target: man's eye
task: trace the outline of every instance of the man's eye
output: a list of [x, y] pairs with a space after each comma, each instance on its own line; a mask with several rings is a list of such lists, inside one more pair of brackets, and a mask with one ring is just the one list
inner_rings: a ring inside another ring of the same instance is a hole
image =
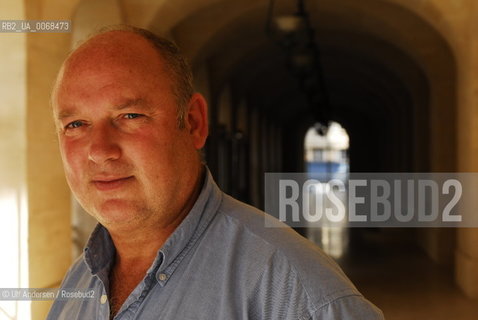
[[84, 124], [80, 121], [74, 121], [70, 123], [65, 126], [65, 129], [73, 129], [81, 127]]
[[126, 119], [134, 119], [142, 116], [141, 114], [133, 113], [127, 113], [129, 114], [125, 114], [124, 117]]

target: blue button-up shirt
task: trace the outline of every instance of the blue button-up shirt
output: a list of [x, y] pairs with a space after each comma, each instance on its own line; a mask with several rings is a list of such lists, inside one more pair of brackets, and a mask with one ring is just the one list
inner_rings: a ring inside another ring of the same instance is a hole
[[[383, 319], [383, 313], [361, 295], [336, 264], [316, 246], [284, 225], [280, 228], [265, 228], [265, 220], [273, 218], [222, 193], [208, 173], [201, 192], [191, 211], [165, 243], [143, 279], [128, 297], [114, 319], [122, 320], [143, 319], [203, 319], [207, 320], [260, 319], [355, 319], [366, 320]], [[61, 288], [91, 290], [95, 296], [83, 299], [56, 300], [48, 316], [49, 320], [110, 319], [109, 290], [109, 273], [114, 260], [115, 248], [107, 230], [99, 224], [92, 234], [82, 256], [76, 261], [67, 274]]]

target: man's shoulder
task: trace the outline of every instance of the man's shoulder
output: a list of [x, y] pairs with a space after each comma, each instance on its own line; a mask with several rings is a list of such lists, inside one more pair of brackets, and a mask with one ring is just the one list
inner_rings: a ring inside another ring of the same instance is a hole
[[330, 267], [340, 270], [335, 262], [321, 250], [318, 246], [302, 236], [290, 227], [264, 212], [256, 208], [235, 199], [226, 194], [219, 209], [219, 214], [232, 223], [236, 225], [236, 228], [249, 235], [257, 241], [261, 241], [267, 244], [269, 249], [278, 252], [291, 263], [295, 265], [301, 265], [305, 263], [314, 263], [318, 260]]
[[[245, 264], [260, 266], [262, 275], [258, 278], [257, 290], [264, 297], [271, 301], [284, 299], [284, 303], [289, 300], [294, 302], [304, 319], [337, 319], [339, 314], [344, 315], [343, 319], [360, 319], [359, 314], [369, 319], [382, 319], [380, 311], [363, 297], [343, 272], [339, 266], [316, 245], [303, 237], [286, 225], [281, 223], [262, 211], [241, 202], [229, 196], [225, 195], [219, 209], [216, 230], [224, 231], [221, 240], [221, 244], [233, 246], [234, 253], [241, 256], [235, 260]], [[266, 224], [266, 219], [274, 219]]]
[[[292, 270], [300, 283], [311, 296], [324, 296], [340, 292], [359, 294], [353, 285], [336, 263], [315, 244], [300, 235], [290, 227], [278, 221], [264, 212], [226, 195], [219, 209], [219, 214], [230, 224], [235, 224], [236, 230], [244, 235], [238, 239], [247, 239], [254, 244], [254, 251], [256, 256], [261, 254], [270, 256], [271, 264], [275, 268], [281, 265], [285, 265]], [[266, 220], [270, 221], [266, 227]]]

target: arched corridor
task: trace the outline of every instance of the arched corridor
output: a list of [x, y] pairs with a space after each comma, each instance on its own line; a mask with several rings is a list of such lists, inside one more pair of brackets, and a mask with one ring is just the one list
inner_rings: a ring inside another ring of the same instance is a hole
[[[94, 224], [71, 199], [69, 190], [64, 180], [48, 106], [50, 86], [62, 61], [71, 49], [92, 31], [104, 25], [124, 23], [148, 29], [175, 41], [189, 60], [193, 69], [196, 89], [205, 96], [209, 104], [210, 133], [204, 153], [207, 164], [221, 188], [233, 196], [256, 207], [264, 209], [264, 175], [268, 172], [306, 172], [304, 161], [304, 138], [308, 129], [315, 124], [317, 111], [310, 103], [286, 62], [285, 52], [266, 32], [271, 5], [270, 0], [162, 0], [146, 1], [124, 0], [85, 0], [31, 2], [24, 3], [24, 19], [71, 19], [74, 27], [71, 34], [26, 35], [26, 48], [19, 48], [24, 55], [25, 100], [20, 102], [25, 113], [11, 117], [23, 120], [27, 128], [20, 128], [23, 139], [18, 146], [2, 146], [2, 153], [11, 153], [12, 148], [24, 157], [25, 165], [18, 173], [21, 180], [17, 189], [27, 190], [28, 225], [29, 245], [29, 287], [57, 287], [70, 262], [71, 251], [78, 253]], [[447, 1], [357, 0], [305, 0], [305, 4], [320, 53], [320, 65], [328, 99], [330, 120], [341, 124], [349, 136], [350, 172], [472, 172], [478, 170], [478, 109], [478, 39], [472, 32], [478, 28], [478, 4], [473, 0]], [[350, 228], [347, 254], [338, 261], [365, 296], [382, 308], [387, 319], [474, 319], [478, 313], [478, 250], [476, 229], [386, 228]], [[274, 0], [273, 17], [295, 13], [296, 1]], [[34, 319], [43, 319], [49, 303], [33, 303]], [[11, 167], [2, 164], [0, 174]], [[308, 230], [298, 229], [305, 236]]]

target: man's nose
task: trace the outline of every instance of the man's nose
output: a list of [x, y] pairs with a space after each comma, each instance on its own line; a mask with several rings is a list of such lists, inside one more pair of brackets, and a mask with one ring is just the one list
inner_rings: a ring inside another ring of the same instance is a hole
[[97, 124], [92, 128], [91, 127], [92, 132], [90, 136], [90, 145], [88, 155], [88, 159], [93, 162], [97, 164], [103, 164], [106, 162], [115, 160], [121, 158], [121, 149], [118, 143], [118, 133], [115, 127], [112, 123], [107, 122], [103, 123]]

